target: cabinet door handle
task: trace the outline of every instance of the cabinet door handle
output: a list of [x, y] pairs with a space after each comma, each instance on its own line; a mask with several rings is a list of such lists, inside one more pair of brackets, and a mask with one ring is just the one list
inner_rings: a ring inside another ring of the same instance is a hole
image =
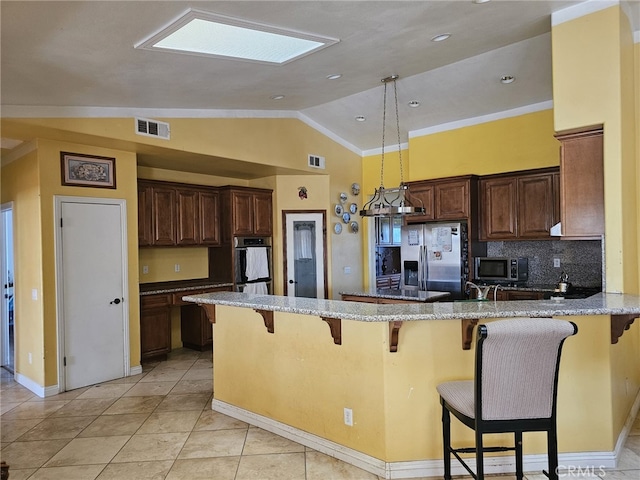
[[122, 300], [119, 298], [115, 298], [114, 300], [110, 302], [110, 304], [114, 304], [118, 305]]

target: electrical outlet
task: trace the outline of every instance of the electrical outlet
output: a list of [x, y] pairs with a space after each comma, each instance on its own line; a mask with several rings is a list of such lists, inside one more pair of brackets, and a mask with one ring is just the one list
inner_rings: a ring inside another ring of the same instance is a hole
[[553, 264], [555, 268], [559, 268], [561, 267], [561, 263], [559, 258], [554, 258], [553, 260]]
[[180, 264], [175, 264], [174, 267], [175, 272], [180, 272]]
[[353, 414], [352, 409], [344, 407], [344, 424], [348, 426], [353, 426]]
[[148, 274], [149, 272], [149, 267], [146, 265], [145, 264], [142, 268], [142, 273], [144, 274]]
[[32, 300], [38, 300], [38, 290], [36, 289], [32, 289]]
[[28, 354], [28, 363], [31, 364], [32, 364], [32, 354], [30, 351]]
[[351, 268], [350, 266], [346, 266], [342, 268], [344, 269], [343, 270], [344, 274], [351, 274]]

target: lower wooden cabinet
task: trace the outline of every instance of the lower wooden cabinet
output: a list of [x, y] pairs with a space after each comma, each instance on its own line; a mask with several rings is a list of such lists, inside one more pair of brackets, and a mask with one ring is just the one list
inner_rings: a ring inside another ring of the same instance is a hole
[[154, 358], [165, 358], [171, 350], [171, 294], [152, 295], [142, 296], [140, 300], [141, 305], [140, 312], [140, 325], [141, 357], [142, 361]]
[[542, 300], [544, 297], [544, 293], [535, 291], [509, 290], [498, 290], [496, 297], [496, 300], [501, 301], [529, 300]]
[[213, 340], [213, 326], [210, 322], [203, 308], [194, 304], [181, 306], [181, 338], [183, 347], [202, 351], [212, 348]]

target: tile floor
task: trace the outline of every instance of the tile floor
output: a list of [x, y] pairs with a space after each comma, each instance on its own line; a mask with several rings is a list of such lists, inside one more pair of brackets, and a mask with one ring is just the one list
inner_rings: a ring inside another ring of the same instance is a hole
[[[184, 348], [173, 352], [167, 361], [145, 364], [140, 375], [88, 387], [41, 399], [14, 381], [9, 373], [1, 368], [0, 401], [1, 459], [10, 464], [10, 480], [42, 480], [53, 479], [76, 480], [218, 479], [223, 480], [287, 480], [378, 480], [377, 476], [278, 436], [211, 410], [212, 374], [211, 352], [198, 353]], [[640, 418], [626, 442], [618, 470], [599, 473], [600, 477], [609, 480], [640, 480]], [[528, 480], [545, 480], [543, 474], [527, 475]], [[501, 475], [500, 480], [515, 478]]]

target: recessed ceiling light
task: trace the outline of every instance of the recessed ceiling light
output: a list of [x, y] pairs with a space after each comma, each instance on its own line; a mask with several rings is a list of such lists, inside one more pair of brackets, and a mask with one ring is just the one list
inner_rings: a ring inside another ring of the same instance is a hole
[[170, 51], [195, 55], [210, 56], [218, 58], [235, 59], [273, 64], [283, 64], [339, 42], [339, 40], [322, 36], [287, 30], [273, 26], [255, 23], [241, 19], [190, 9], [181, 18], [137, 44], [134, 48]]
[[420, 106], [420, 102], [418, 101], [410, 101], [408, 104], [409, 107], [412, 108], [416, 108]]
[[515, 77], [510, 75], [504, 75], [500, 78], [500, 82], [503, 84], [509, 84], [514, 82], [515, 81]]
[[327, 75], [326, 78], [330, 80], [334, 80], [338, 79], [342, 77], [342, 74], [330, 74], [332, 75]]
[[283, 95], [272, 95], [270, 98], [270, 99], [275, 100], [280, 100], [285, 98], [285, 96]]
[[473, 3], [477, 4], [481, 4], [489, 2], [491, 0], [472, 0]]
[[440, 42], [448, 39], [452, 36], [451, 35], [450, 33], [443, 33], [445, 34], [440, 34], [435, 36], [431, 38], [431, 41], [436, 42]]
[[366, 117], [362, 116], [363, 115], [359, 115], [355, 117], [355, 120], [359, 122], [363, 122], [366, 121]]

